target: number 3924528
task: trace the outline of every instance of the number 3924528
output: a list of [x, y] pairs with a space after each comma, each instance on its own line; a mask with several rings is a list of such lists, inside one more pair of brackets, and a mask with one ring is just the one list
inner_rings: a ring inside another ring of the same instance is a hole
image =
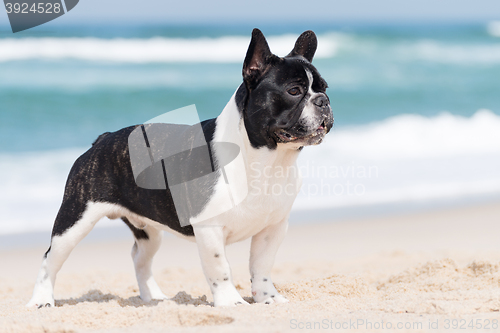
[[5, 3], [6, 10], [8, 14], [13, 13], [17, 13], [15, 14], [21, 13], [25, 14], [32, 13], [36, 13], [40, 14], [44, 13], [49, 14], [56, 13], [60, 13], [61, 9], [61, 5], [58, 3], [53, 4], [51, 3], [45, 3], [41, 2], [39, 3], [33, 3], [30, 7], [28, 3]]

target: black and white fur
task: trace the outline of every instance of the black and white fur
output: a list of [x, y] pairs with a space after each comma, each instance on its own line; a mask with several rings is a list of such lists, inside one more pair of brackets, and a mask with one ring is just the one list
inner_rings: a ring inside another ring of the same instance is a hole
[[[216, 217], [183, 227], [179, 223], [169, 190], [149, 190], [138, 187], [135, 183], [130, 162], [127, 139], [136, 126], [101, 135], [89, 150], [77, 159], [70, 172], [66, 186], [63, 201], [53, 228], [50, 248], [45, 254], [31, 300], [27, 305], [33, 307], [54, 306], [53, 289], [57, 273], [73, 249], [91, 230], [101, 218], [122, 219], [133, 232], [135, 239], [132, 254], [141, 297], [145, 302], [155, 299], [167, 299], [152, 276], [152, 260], [161, 243], [163, 230], [175, 233], [197, 243], [203, 269], [212, 292], [215, 306], [232, 306], [246, 303], [233, 285], [231, 271], [225, 255], [225, 245], [252, 237], [250, 263], [253, 299], [260, 303], [288, 302], [275, 288], [270, 275], [275, 255], [287, 229], [289, 213], [301, 183], [296, 166], [296, 160], [303, 146], [318, 144], [334, 124], [328, 97], [325, 93], [327, 85], [311, 62], [317, 46], [316, 35], [311, 31], [306, 31], [298, 39], [293, 50], [288, 56], [281, 58], [271, 53], [264, 36], [258, 29], [254, 29], [243, 67], [243, 82], [218, 117], [202, 122], [203, 133], [208, 143], [229, 142], [239, 145], [244, 163], [239, 167], [226, 167], [225, 172], [231, 186], [248, 186], [248, 195], [236, 207]], [[221, 175], [213, 187], [201, 215], [210, 211], [224, 200], [221, 189], [228, 184]], [[289, 189], [276, 196], [269, 188]], [[275, 176], [274, 170], [296, 171]], [[216, 148], [213, 153], [216, 160], [219, 153]]]

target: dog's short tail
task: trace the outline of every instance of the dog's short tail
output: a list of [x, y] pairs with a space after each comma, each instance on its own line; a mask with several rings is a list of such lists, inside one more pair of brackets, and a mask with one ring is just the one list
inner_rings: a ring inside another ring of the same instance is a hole
[[92, 147], [93, 146], [103, 140], [107, 135], [111, 133], [112, 132], [106, 132], [102, 134], [92, 143]]

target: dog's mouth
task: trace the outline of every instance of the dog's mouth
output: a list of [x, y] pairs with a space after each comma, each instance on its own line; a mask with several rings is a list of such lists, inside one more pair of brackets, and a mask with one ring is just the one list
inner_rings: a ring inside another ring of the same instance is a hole
[[327, 132], [327, 126], [324, 120], [319, 127], [311, 133], [304, 135], [300, 135], [294, 134], [289, 131], [284, 129], [280, 129], [275, 132], [277, 139], [277, 143], [303, 142], [306, 142], [306, 144], [319, 144]]

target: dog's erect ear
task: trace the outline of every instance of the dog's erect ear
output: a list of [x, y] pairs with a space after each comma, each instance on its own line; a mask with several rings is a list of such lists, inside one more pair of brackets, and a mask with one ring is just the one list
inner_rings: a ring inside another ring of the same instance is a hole
[[294, 49], [286, 56], [291, 57], [299, 55], [304, 57], [311, 63], [317, 48], [317, 40], [316, 36], [314, 32], [309, 30], [301, 34], [298, 38], [295, 44]]
[[267, 42], [263, 34], [260, 30], [255, 28], [252, 32], [252, 36], [250, 44], [244, 61], [243, 68], [243, 76], [244, 80], [250, 82], [250, 83], [255, 82], [259, 78], [265, 73], [270, 63], [272, 57], [274, 56], [271, 52]]

